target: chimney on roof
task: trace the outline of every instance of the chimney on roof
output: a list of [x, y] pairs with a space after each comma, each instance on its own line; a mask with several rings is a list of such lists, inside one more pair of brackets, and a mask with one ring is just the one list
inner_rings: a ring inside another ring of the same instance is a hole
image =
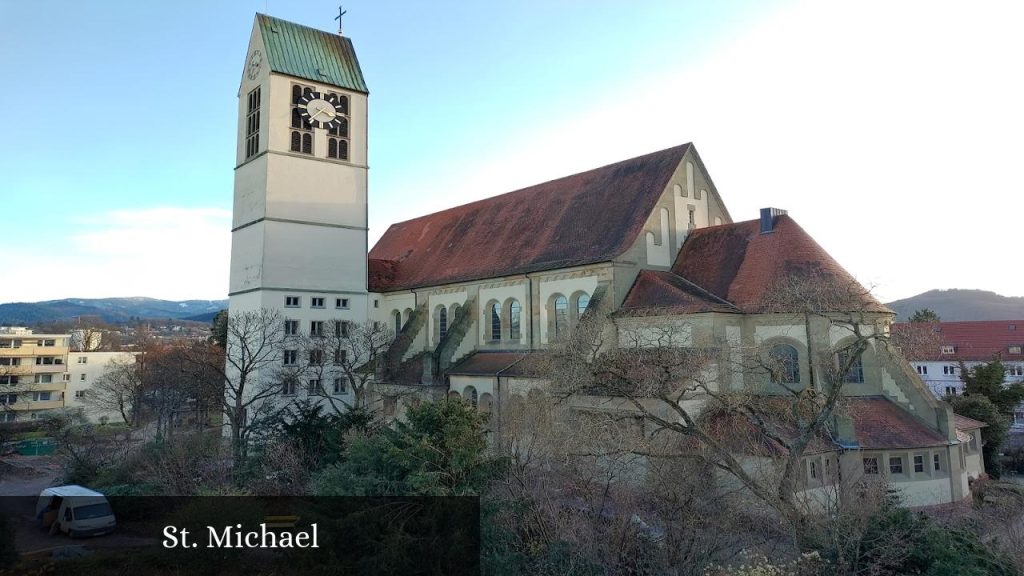
[[769, 207], [760, 209], [760, 232], [763, 234], [772, 232], [774, 230], [776, 218], [781, 215], [787, 214], [787, 210]]

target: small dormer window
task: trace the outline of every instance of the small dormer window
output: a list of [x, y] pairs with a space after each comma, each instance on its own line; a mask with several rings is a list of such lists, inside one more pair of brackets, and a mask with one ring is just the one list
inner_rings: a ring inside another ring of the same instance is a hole
[[955, 348], [954, 346], [950, 346], [946, 345], [948, 346], [942, 346], [941, 349], [941, 354], [946, 355], [950, 355], [955, 353]]
[[1020, 345], [1013, 345], [1008, 347], [1008, 353], [1011, 354], [1018, 355], [1022, 353], [1022, 346]]

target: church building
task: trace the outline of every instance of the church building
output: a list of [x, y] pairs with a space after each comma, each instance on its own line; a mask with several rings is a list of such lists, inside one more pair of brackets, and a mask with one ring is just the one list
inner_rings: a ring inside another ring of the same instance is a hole
[[[547, 383], [523, 366], [571, 334], [590, 313], [610, 317], [611, 345], [649, 345], [634, 336], [660, 330], [678, 347], [705, 346], [713, 342], [764, 348], [785, 359], [786, 373], [772, 376], [775, 383], [807, 387], [820, 369], [816, 355], [849, 337], [824, 320], [805, 323], [797, 312], [771, 305], [771, 290], [789, 278], [809, 273], [857, 284], [784, 210], [766, 209], [756, 218], [734, 221], [693, 144], [688, 143], [391, 225], [372, 249], [367, 243], [367, 105], [369, 94], [350, 38], [257, 14], [240, 83], [230, 279], [230, 313], [275, 309], [294, 335], [374, 322], [393, 334], [373, 384], [374, 403], [385, 415], [399, 417], [410, 401], [457, 396], [494, 415]], [[969, 497], [969, 481], [982, 475], [980, 422], [960, 417], [930, 393], [907, 362], [884, 355], [872, 344], [855, 360], [844, 384], [844, 415], [835, 427], [840, 437], [806, 453], [806, 491], [822, 490], [835, 479], [831, 470], [850, 476], [875, 475], [888, 481], [912, 507], [957, 502]], [[893, 313], [868, 296], [862, 311], [871, 330], [886, 330]], [[765, 375], [719, 373], [721, 389], [746, 386]], [[605, 410], [610, 403], [579, 401], [580, 409]], [[303, 391], [286, 387], [279, 401], [302, 397]], [[353, 392], [337, 386], [333, 392], [342, 398]], [[286, 349], [281, 364], [297, 361]]]

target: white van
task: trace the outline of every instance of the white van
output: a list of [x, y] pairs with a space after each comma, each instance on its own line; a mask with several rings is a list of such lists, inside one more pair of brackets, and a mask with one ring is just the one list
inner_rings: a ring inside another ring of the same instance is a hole
[[43, 526], [49, 528], [51, 534], [61, 531], [72, 537], [101, 535], [112, 532], [117, 524], [109, 503], [103, 494], [77, 485], [62, 486], [46, 488], [40, 494], [36, 509], [36, 518], [42, 520]]

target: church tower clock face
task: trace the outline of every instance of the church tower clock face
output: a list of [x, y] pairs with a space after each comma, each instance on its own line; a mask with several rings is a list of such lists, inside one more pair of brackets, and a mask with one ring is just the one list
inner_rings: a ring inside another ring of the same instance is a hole
[[297, 107], [304, 120], [314, 127], [331, 129], [337, 127], [343, 118], [344, 112], [337, 97], [333, 95], [324, 95], [319, 92], [313, 91], [305, 94], [300, 98]]
[[254, 50], [250, 56], [247, 66], [247, 75], [250, 80], [255, 80], [259, 74], [262, 64], [263, 57], [260, 50]]

